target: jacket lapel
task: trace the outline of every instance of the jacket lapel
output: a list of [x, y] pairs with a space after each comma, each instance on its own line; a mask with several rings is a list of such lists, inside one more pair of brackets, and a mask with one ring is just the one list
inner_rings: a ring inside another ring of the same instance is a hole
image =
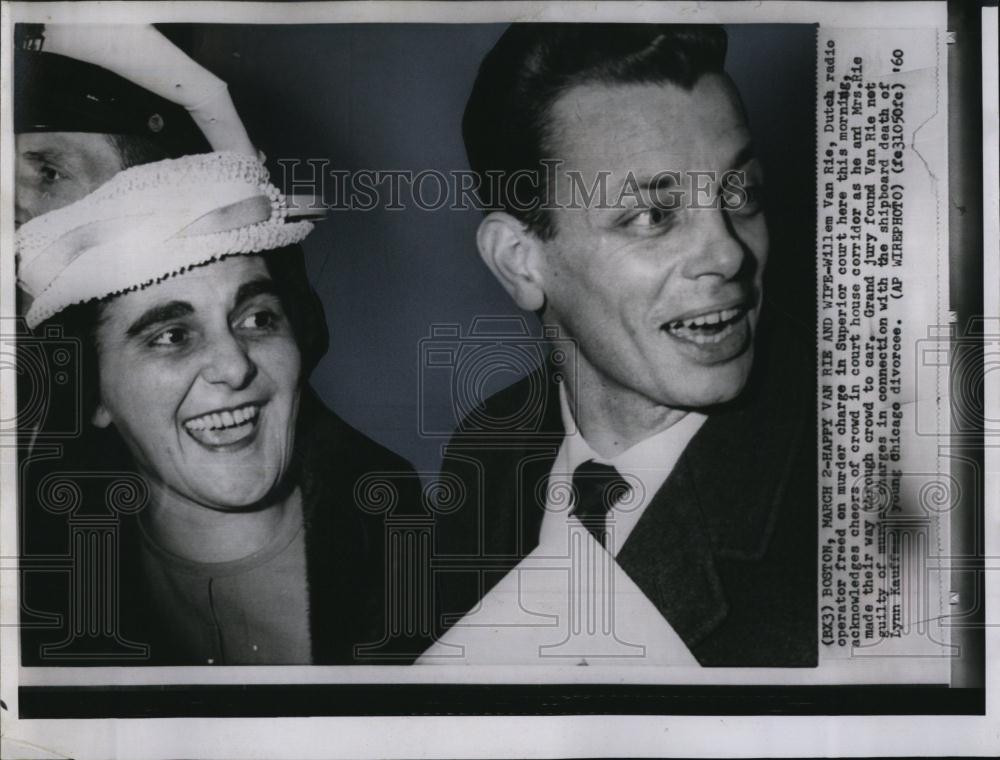
[[[487, 555], [502, 556], [519, 560], [537, 547], [545, 508], [548, 479], [563, 438], [558, 386], [549, 361], [531, 374], [491, 399], [487, 412], [491, 417], [503, 420], [520, 420], [517, 428], [502, 428], [485, 433], [467, 432], [463, 441], [450, 443], [445, 465], [447, 470], [449, 459], [463, 459], [474, 465], [466, 477], [474, 476], [476, 485], [468, 500], [474, 512], [478, 503], [496, 505], [483, 511], [482, 543]], [[465, 530], [474, 529], [467, 515]], [[448, 529], [453, 534], [459, 528]], [[536, 394], [539, 387], [545, 392]]]
[[688, 445], [668, 479], [653, 498], [616, 559], [691, 649], [722, 625], [730, 609], [717, 563], [733, 561], [745, 563], [745, 572], [753, 572], [753, 563], [761, 559], [767, 550], [797, 450], [803, 443], [806, 423], [804, 415], [788, 412], [798, 408], [801, 392], [754, 388], [740, 403], [715, 411]]
[[522, 451], [517, 464], [517, 489], [519, 524], [517, 528], [518, 545], [516, 551], [517, 556], [524, 557], [538, 546], [545, 510], [549, 476], [562, 441], [550, 438], [547, 443], [539, 441], [536, 447]]
[[618, 563], [671, 625], [688, 647], [692, 648], [725, 619], [728, 609], [721, 582], [716, 571], [711, 537], [704, 519], [691, 463], [686, 452], [679, 460], [672, 473], [648, 506], [617, 557]]
[[526, 443], [517, 453], [516, 474], [516, 494], [519, 518], [517, 555], [523, 558], [538, 546], [546, 504], [549, 478], [565, 434], [560, 405], [558, 378], [561, 374], [559, 367], [554, 365], [550, 356], [546, 363], [536, 371], [536, 376], [528, 379], [530, 388], [535, 380], [546, 389], [545, 399], [534, 422], [535, 433], [527, 438]]

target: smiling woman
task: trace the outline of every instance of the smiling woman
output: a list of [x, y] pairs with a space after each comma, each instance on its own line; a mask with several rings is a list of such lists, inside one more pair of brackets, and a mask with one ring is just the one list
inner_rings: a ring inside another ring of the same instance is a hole
[[[233, 153], [210, 153], [138, 166], [122, 172], [78, 202], [32, 219], [18, 230], [19, 283], [31, 300], [27, 323], [44, 335], [56, 329], [81, 343], [81, 404], [67, 413], [81, 412], [82, 435], [64, 445], [59, 471], [31, 469], [41, 450], [36, 446], [24, 457], [27, 495], [23, 511], [26, 540], [70, 534], [70, 546], [50, 552], [78, 552], [73, 523], [86, 508], [103, 513], [113, 545], [96, 571], [103, 574], [97, 602], [75, 594], [86, 582], [59, 583], [56, 573], [24, 594], [32, 610], [63, 613], [65, 626], [25, 628], [23, 658], [26, 664], [103, 664], [142, 660], [142, 664], [333, 664], [386, 661], [362, 651], [384, 652], [386, 568], [382, 520], [359, 499], [361, 481], [376, 473], [401, 509], [419, 503], [419, 482], [408, 464], [338, 419], [310, 390], [307, 378], [326, 348], [326, 327], [321, 308], [306, 279], [299, 242], [312, 225], [288, 220], [285, 203], [257, 159]], [[53, 475], [81, 492], [79, 509], [52, 508]], [[87, 489], [96, 480], [129, 484], [135, 495], [123, 509], [111, 485], [93, 499]], [[94, 625], [103, 644], [95, 650]]]
[[97, 331], [101, 396], [93, 421], [102, 428], [114, 423], [143, 469], [157, 474], [152, 483], [156, 513], [171, 521], [188, 522], [187, 512], [199, 514], [204, 506], [219, 512], [235, 511], [264, 500], [276, 489], [291, 459], [300, 384], [300, 356], [295, 340], [262, 258], [239, 256], [189, 271], [153, 287], [121, 295], [106, 304]]

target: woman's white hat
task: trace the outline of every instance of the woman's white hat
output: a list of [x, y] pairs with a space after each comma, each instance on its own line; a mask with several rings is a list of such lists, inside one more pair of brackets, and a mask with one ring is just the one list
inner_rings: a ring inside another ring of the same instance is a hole
[[83, 199], [37, 217], [22, 225], [16, 236], [19, 285], [33, 300], [25, 318], [31, 328], [71, 305], [137, 289], [230, 255], [257, 253], [300, 242], [314, 227], [309, 221], [288, 221], [285, 197], [268, 180], [268, 172], [258, 158], [234, 152], [215, 152], [144, 164], [123, 170]]
[[45, 25], [44, 50], [99, 65], [187, 109], [215, 151], [135, 166], [122, 171], [80, 201], [33, 218], [18, 229], [16, 240], [19, 285], [31, 301], [26, 318], [31, 329], [71, 305], [146, 287], [166, 278], [229, 255], [257, 253], [297, 243], [313, 229], [310, 221], [289, 221], [288, 217], [320, 217], [324, 210], [296, 195], [292, 204], [268, 181], [268, 174], [233, 106], [226, 84], [184, 54], [151, 25]]

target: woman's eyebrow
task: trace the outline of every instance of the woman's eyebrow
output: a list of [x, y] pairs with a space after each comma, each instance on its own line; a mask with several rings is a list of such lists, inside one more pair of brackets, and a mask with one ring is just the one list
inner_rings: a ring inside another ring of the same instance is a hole
[[234, 308], [259, 295], [277, 295], [277, 289], [274, 281], [269, 278], [262, 277], [242, 284], [238, 289], [236, 295], [234, 302]]
[[[133, 337], [143, 332], [152, 325], [190, 315], [196, 310], [190, 303], [183, 301], [172, 301], [167, 303], [155, 306], [142, 313], [128, 328], [125, 334], [129, 337]], [[274, 282], [267, 278], [260, 278], [243, 284], [237, 290], [235, 302], [237, 306], [261, 294], [276, 295], [276, 288]]]
[[135, 320], [127, 329], [126, 335], [131, 338], [141, 333], [152, 325], [186, 316], [194, 312], [194, 308], [190, 303], [181, 301], [172, 301], [167, 303], [150, 308]]

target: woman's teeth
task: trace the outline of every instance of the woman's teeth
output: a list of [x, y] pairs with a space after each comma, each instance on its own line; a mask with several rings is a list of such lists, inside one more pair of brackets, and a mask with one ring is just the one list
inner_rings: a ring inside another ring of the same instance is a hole
[[183, 425], [190, 432], [212, 430], [218, 430], [240, 426], [255, 421], [261, 408], [255, 404], [250, 404], [231, 410], [210, 413], [187, 421]]

